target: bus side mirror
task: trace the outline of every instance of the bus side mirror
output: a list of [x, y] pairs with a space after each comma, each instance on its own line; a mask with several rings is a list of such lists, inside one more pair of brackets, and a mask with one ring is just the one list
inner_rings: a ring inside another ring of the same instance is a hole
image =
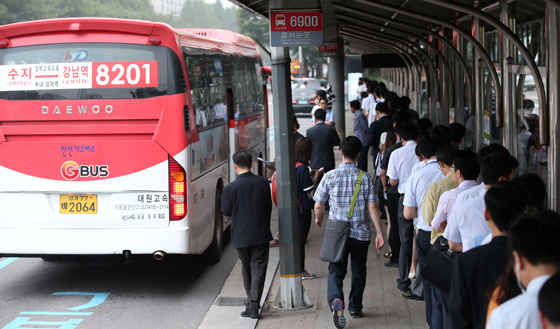
[[189, 116], [188, 105], [185, 105], [184, 108], [184, 119], [185, 131], [188, 132], [189, 130]]

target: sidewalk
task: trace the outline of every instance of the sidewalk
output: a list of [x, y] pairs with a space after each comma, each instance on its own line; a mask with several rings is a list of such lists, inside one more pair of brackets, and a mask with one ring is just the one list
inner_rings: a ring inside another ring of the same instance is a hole
[[[304, 280], [303, 285], [313, 306], [305, 310], [293, 311], [276, 310], [272, 306], [278, 292], [280, 282], [279, 259], [279, 248], [271, 248], [267, 277], [263, 299], [266, 298], [259, 320], [254, 320], [238, 316], [244, 309], [242, 302], [245, 294], [242, 282], [240, 264], [238, 260], [214, 304], [199, 327], [200, 329], [253, 328], [264, 329], [335, 328], [332, 319], [327, 300], [327, 286], [328, 264], [318, 259], [324, 235], [324, 228], [319, 228], [312, 224], [306, 247], [306, 268], [318, 277], [313, 280]], [[368, 271], [363, 303], [365, 316], [357, 319], [351, 319], [347, 310], [345, 314], [347, 321], [347, 328], [428, 328], [425, 318], [425, 305], [423, 301], [407, 300], [402, 297], [394, 282], [398, 276], [398, 269], [384, 267], [385, 259], [382, 255], [388, 251], [387, 241], [381, 252], [377, 253], [374, 243], [370, 244], [367, 263]], [[351, 269], [349, 264], [348, 273], [344, 282], [345, 304], [350, 290]], [[346, 115], [347, 133], [353, 132], [353, 115], [347, 110]], [[278, 216], [276, 207], [272, 215], [271, 231], [276, 233]], [[341, 162], [340, 152], [335, 152], [337, 164]], [[369, 160], [370, 174], [374, 171], [371, 156]], [[228, 303], [237, 303], [238, 306], [220, 306]], [[382, 221], [382, 227], [386, 232], [386, 221]], [[232, 299], [225, 299], [225, 297], [235, 297]]]

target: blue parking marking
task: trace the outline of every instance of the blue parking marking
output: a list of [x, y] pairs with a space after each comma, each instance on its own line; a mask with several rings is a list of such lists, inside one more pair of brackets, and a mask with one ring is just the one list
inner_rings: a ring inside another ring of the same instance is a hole
[[[58, 322], [40, 321], [28, 321], [32, 318], [28, 317], [19, 317], [14, 320], [1, 329], [23, 329], [22, 325], [31, 326], [39, 326], [37, 325], [46, 326], [58, 326], [57, 329], [73, 329], [83, 321], [83, 319], [70, 319], [65, 322], [61, 322], [57, 321]], [[39, 329], [54, 328], [52, 327], [43, 327]]]
[[71, 316], [77, 315], [88, 316], [93, 314], [93, 312], [20, 312], [21, 315], [47, 315], [62, 316], [66, 316], [70, 315]]
[[77, 311], [97, 306], [104, 302], [107, 297], [108, 297], [110, 293], [93, 293], [73, 292], [55, 292], [57, 293], [53, 293], [53, 295], [90, 295], [94, 296], [91, 301], [86, 304], [78, 306], [71, 308], [68, 309]]
[[[45, 329], [54, 328], [51, 326], [57, 326], [58, 329], [75, 329], [84, 319], [71, 318], [64, 322], [58, 321], [30, 321], [31, 317], [18, 317], [1, 329], [17, 329], [30, 328], [27, 326], [32, 326], [39, 329]], [[97, 306], [103, 303], [107, 298], [110, 293], [96, 293], [74, 292], [56, 292], [52, 295], [69, 295], [92, 296], [94, 297], [87, 303], [76, 307], [69, 308], [69, 310], [77, 311]], [[93, 312], [49, 312], [35, 311], [33, 312], [25, 311], [20, 313], [20, 315], [39, 315], [62, 316], [89, 316], [93, 315]], [[36, 327], [38, 326], [48, 326], [46, 327]], [[15, 257], [12, 261], [16, 259]]]
[[0, 269], [1, 269], [18, 259], [17, 257], [9, 257], [11, 258], [7, 258], [2, 261], [0, 261]]

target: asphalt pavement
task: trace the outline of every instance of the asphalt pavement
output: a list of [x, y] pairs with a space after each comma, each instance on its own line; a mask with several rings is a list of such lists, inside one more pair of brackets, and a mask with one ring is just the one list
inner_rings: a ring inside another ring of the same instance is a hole
[[198, 328], [204, 317], [215, 300], [237, 259], [237, 255], [229, 242], [224, 249], [221, 262], [214, 265], [205, 263], [201, 256], [180, 256], [168, 255], [161, 261], [156, 261], [150, 256], [133, 256], [133, 263], [126, 264], [123, 257], [70, 257], [60, 261], [45, 261], [34, 258], [0, 258], [0, 328], [6, 329], [21, 328], [62, 328], [66, 329], [113, 328]]

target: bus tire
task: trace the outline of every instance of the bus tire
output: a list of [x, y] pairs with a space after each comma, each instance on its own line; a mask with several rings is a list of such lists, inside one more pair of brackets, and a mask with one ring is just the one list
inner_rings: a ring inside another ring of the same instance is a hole
[[216, 192], [215, 205], [215, 221], [213, 237], [212, 243], [206, 251], [206, 255], [205, 259], [211, 263], [218, 263], [220, 260], [223, 247], [223, 216], [221, 210], [221, 192], [218, 188]]

